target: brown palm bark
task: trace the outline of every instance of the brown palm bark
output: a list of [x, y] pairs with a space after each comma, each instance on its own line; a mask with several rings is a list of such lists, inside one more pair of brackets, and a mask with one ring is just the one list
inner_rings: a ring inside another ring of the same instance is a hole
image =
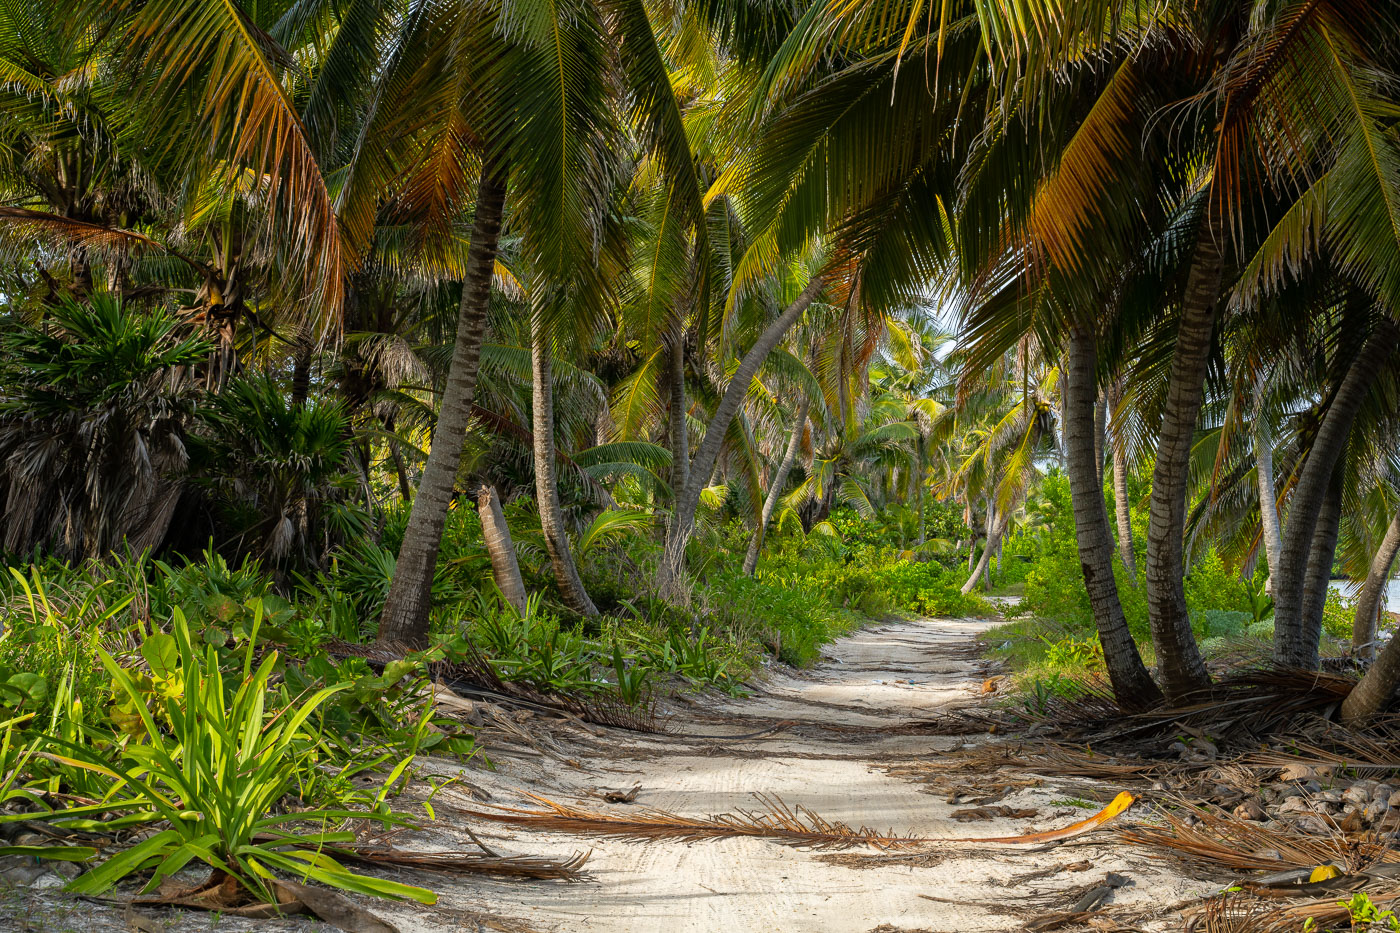
[[1303, 599], [1304, 635], [1316, 646], [1320, 640], [1322, 618], [1328, 593], [1342, 514], [1342, 480], [1340, 465], [1336, 469], [1315, 526], [1310, 544]]
[[760, 517], [750, 542], [743, 565], [743, 572], [751, 577], [754, 573], [768, 526], [800, 448], [808, 415], [809, 401], [804, 397], [794, 417], [794, 422], [784, 454], [773, 477], [761, 511]]
[[1211, 685], [1192, 631], [1184, 591], [1184, 540], [1190, 456], [1203, 396], [1212, 335], [1221, 295], [1223, 264], [1219, 231], [1208, 215], [1198, 236], [1182, 301], [1153, 478], [1146, 552], [1146, 585], [1150, 624], [1162, 688], [1169, 701], [1176, 703]]
[[[1125, 442], [1115, 430], [1111, 439], [1114, 501], [1119, 553], [1125, 568], [1132, 579], [1136, 580], [1137, 575], [1128, 486], [1129, 469]], [[1121, 403], [1121, 384], [1115, 384], [1108, 393], [1109, 407], [1116, 410]]]
[[728, 428], [736, 415], [760, 366], [821, 292], [825, 282], [823, 275], [816, 275], [783, 312], [763, 332], [743, 357], [720, 400], [691, 461], [683, 488], [677, 491], [675, 508], [668, 528], [660, 575], [661, 590], [665, 594], [679, 597], [685, 549], [694, 531], [696, 515], [704, 485], [715, 469]]
[[431, 589], [447, 514], [455, 492], [455, 481], [471, 415], [506, 192], [507, 172], [500, 162], [489, 157], [483, 164], [463, 282], [453, 354], [430, 447], [395, 568], [393, 581], [380, 619], [378, 644], [415, 648], [427, 645]]
[[532, 393], [532, 418], [536, 496], [543, 534], [554, 577], [565, 605], [581, 615], [592, 617], [599, 614], [579, 576], [565, 528], [558, 493], [554, 428], [551, 341], [539, 314], [533, 314], [531, 322]]
[[1128, 628], [1120, 600], [1112, 565], [1113, 543], [1098, 470], [1095, 415], [1097, 360], [1096, 338], [1089, 332], [1077, 332], [1069, 339], [1065, 412], [1065, 443], [1080, 562], [1114, 694], [1120, 706], [1130, 710], [1141, 710], [1162, 704], [1163, 696], [1146, 668]]
[[1305, 600], [1308, 563], [1316, 526], [1327, 499], [1335, 468], [1345, 448], [1350, 430], [1376, 375], [1395, 348], [1397, 329], [1386, 321], [1369, 336], [1342, 379], [1324, 415], [1292, 496], [1273, 594], [1275, 602], [1275, 661], [1282, 665], [1311, 669], [1317, 667], [1320, 617], [1314, 619]]
[[1352, 646], [1354, 654], [1367, 660], [1375, 656], [1375, 642], [1380, 610], [1387, 585], [1392, 573], [1397, 555], [1400, 551], [1400, 510], [1390, 522], [1371, 563], [1367, 577], [1358, 594], [1353, 629]]
[[483, 539], [491, 562], [494, 581], [503, 598], [522, 616], [526, 610], [527, 594], [523, 581], [513, 540], [502, 509], [499, 493], [493, 485], [483, 482], [478, 491], [478, 511], [482, 528]]

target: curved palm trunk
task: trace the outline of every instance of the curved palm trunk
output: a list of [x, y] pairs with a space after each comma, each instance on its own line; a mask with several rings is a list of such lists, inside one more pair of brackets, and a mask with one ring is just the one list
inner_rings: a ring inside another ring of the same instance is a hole
[[1150, 623], [1162, 688], [1169, 701], [1176, 703], [1211, 685], [1191, 628], [1184, 592], [1184, 540], [1190, 455], [1204, 392], [1204, 384], [1221, 287], [1223, 263], [1216, 225], [1207, 218], [1200, 231], [1183, 297], [1154, 472], [1147, 541], [1146, 584]]
[[691, 462], [683, 489], [678, 491], [676, 505], [668, 530], [660, 576], [661, 592], [679, 598], [685, 549], [694, 531], [696, 514], [702, 492], [718, 461], [724, 438], [760, 366], [821, 291], [825, 281], [823, 275], [816, 275], [777, 319], [770, 323], [744, 356], [725, 390]]
[[1342, 510], [1341, 465], [1334, 472], [1334, 476], [1316, 523], [1310, 545], [1303, 600], [1304, 635], [1314, 646], [1314, 654], [1320, 640], [1321, 626], [1334, 561]]
[[917, 446], [917, 463], [915, 479], [915, 492], [916, 496], [918, 529], [917, 534], [917, 546], [923, 546], [927, 540], [926, 529], [925, 486], [925, 459], [924, 440], [921, 436], [916, 442]]
[[[1111, 439], [1112, 472], [1115, 513], [1120, 557], [1129, 575], [1135, 582], [1137, 575], [1128, 486], [1129, 470], [1125, 446], [1116, 431]], [[1116, 409], [1121, 401], [1121, 388], [1116, 384], [1108, 393], [1109, 407]]]
[[455, 480], [471, 415], [506, 192], [506, 172], [500, 163], [490, 159], [483, 165], [464, 276], [453, 355], [429, 451], [396, 564], [394, 576], [380, 620], [378, 644], [417, 648], [427, 644], [431, 589], [447, 513], [454, 495]]
[[1351, 427], [1376, 374], [1395, 348], [1397, 329], [1387, 322], [1370, 335], [1340, 383], [1318, 430], [1291, 501], [1274, 589], [1275, 611], [1275, 661], [1283, 665], [1311, 669], [1316, 668], [1320, 619], [1312, 619], [1305, 597], [1308, 563], [1316, 526], [1328, 497], [1334, 470], [1345, 448]]
[[[1121, 707], [1131, 710], [1147, 709], [1160, 704], [1164, 698], [1142, 661], [1126, 622], [1112, 567], [1113, 543], [1097, 467], [1095, 409], [1097, 361], [1096, 337], [1089, 333], [1076, 333], [1069, 340], [1065, 414], [1065, 442], [1080, 562], [1115, 697]], [[1115, 467], [1119, 459], [1115, 449]]]
[[492, 484], [483, 483], [478, 492], [478, 507], [484, 542], [491, 561], [493, 578], [503, 598], [522, 616], [526, 612], [527, 597], [512, 537], [503, 513], [499, 494]]
[[1368, 659], [1375, 656], [1375, 641], [1379, 614], [1387, 584], [1390, 578], [1397, 555], [1400, 551], [1400, 511], [1396, 512], [1371, 562], [1367, 578], [1358, 594], [1352, 641], [1353, 654]]
[[961, 593], [966, 595], [972, 592], [977, 585], [979, 576], [984, 578], [984, 588], [989, 588], [990, 580], [990, 561], [996, 545], [1005, 529], [1011, 513], [1009, 508], [1004, 515], [993, 513], [993, 506], [989, 504], [987, 521], [988, 525], [988, 532], [984, 548], [968, 579], [961, 589]]
[[801, 445], [810, 402], [804, 398], [795, 416], [791, 433], [783, 457], [773, 478], [762, 508], [760, 519], [751, 539], [743, 566], [743, 572], [751, 577], [755, 571], [766, 531]]
[[531, 322], [532, 395], [532, 421], [536, 494], [542, 529], [555, 580], [566, 606], [584, 616], [596, 616], [598, 612], [583, 586], [573, 558], [563, 520], [558, 494], [554, 432], [552, 361], [549, 337], [538, 314], [533, 314]]

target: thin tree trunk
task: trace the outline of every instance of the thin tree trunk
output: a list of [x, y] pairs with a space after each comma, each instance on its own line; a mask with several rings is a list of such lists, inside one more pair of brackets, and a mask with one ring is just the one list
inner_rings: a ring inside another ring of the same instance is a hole
[[783, 457], [773, 478], [762, 508], [761, 515], [750, 542], [743, 566], [743, 572], [750, 577], [754, 574], [767, 528], [800, 448], [809, 409], [809, 401], [804, 397], [795, 415], [792, 429]]
[[[1111, 439], [1114, 503], [1120, 557], [1129, 576], [1136, 582], [1137, 574], [1128, 486], [1129, 471], [1126, 447], [1116, 429]], [[1117, 409], [1121, 403], [1121, 385], [1115, 384], [1108, 392], [1109, 408]]]
[[760, 366], [821, 291], [824, 285], [824, 276], [816, 275], [778, 318], [769, 324], [742, 359], [719, 402], [690, 465], [685, 485], [677, 497], [676, 506], [668, 531], [660, 574], [662, 594], [679, 596], [685, 549], [694, 531], [696, 514], [705, 482], [716, 466], [725, 436]]
[[507, 176], [503, 166], [489, 157], [482, 169], [462, 289], [454, 351], [428, 455], [397, 560], [393, 581], [381, 616], [378, 644], [415, 648], [427, 645], [431, 589], [448, 510], [454, 495], [455, 480], [470, 420], [505, 197]]
[[1282, 529], [1277, 500], [1273, 460], [1273, 437], [1263, 407], [1263, 391], [1261, 387], [1259, 400], [1256, 404], [1254, 413], [1253, 438], [1261, 519], [1261, 532], [1268, 572], [1267, 591], [1273, 594], [1282, 548]]
[[1223, 262], [1218, 232], [1208, 213], [1199, 234], [1183, 296], [1154, 473], [1147, 538], [1146, 583], [1149, 617], [1162, 688], [1169, 701], [1177, 703], [1211, 684], [1192, 631], [1184, 591], [1184, 535], [1191, 450], [1204, 393], [1204, 385], [1222, 280]]
[[312, 341], [304, 334], [298, 335], [290, 387], [290, 399], [293, 407], [304, 408], [309, 395], [310, 375], [313, 351]]
[[979, 577], [987, 577], [989, 570], [989, 566], [995, 543], [1000, 537], [1009, 518], [1011, 510], [1007, 510], [1006, 515], [991, 515], [991, 507], [989, 506], [988, 522], [989, 526], [986, 544], [968, 579], [961, 589], [961, 593], [966, 595], [972, 592], [977, 585]]
[[917, 469], [915, 479], [915, 487], [917, 507], [918, 532], [917, 537], [917, 545], [922, 546], [927, 542], [926, 529], [925, 491], [925, 459], [924, 440], [921, 436], [917, 441]]
[[1275, 603], [1275, 661], [1286, 666], [1315, 669], [1318, 664], [1316, 627], [1304, 611], [1308, 560], [1315, 529], [1333, 480], [1333, 471], [1342, 454], [1356, 416], [1367, 395], [1375, 375], [1396, 347], [1396, 328], [1385, 322], [1372, 333], [1348, 369], [1324, 415], [1292, 497], [1273, 592]]
[[598, 613], [580, 578], [573, 558], [563, 520], [558, 493], [554, 431], [551, 341], [537, 312], [531, 320], [532, 393], [532, 418], [536, 495], [543, 533], [555, 580], [565, 605], [581, 615], [592, 617]]
[[1400, 551], [1400, 510], [1396, 511], [1374, 556], [1366, 579], [1358, 594], [1353, 630], [1352, 646], [1354, 654], [1364, 659], [1374, 658], [1375, 653], [1375, 642], [1379, 614], [1386, 588], [1392, 572], [1397, 555]]
[[[1127, 625], [1112, 566], [1113, 542], [1100, 484], [1097, 480], [1094, 413], [1097, 366], [1096, 338], [1082, 331], [1069, 339], [1065, 413], [1065, 443], [1080, 562], [1114, 694], [1120, 706], [1129, 710], [1143, 710], [1160, 704], [1164, 698], [1144, 664]], [[1115, 444], [1115, 466], [1121, 461]], [[1132, 544], [1129, 531], [1129, 556]]]
[[1303, 617], [1304, 635], [1315, 647], [1320, 640], [1321, 625], [1333, 567], [1342, 511], [1342, 477], [1339, 463], [1319, 514], [1310, 544], [1303, 599]]
[[394, 463], [399, 490], [403, 501], [408, 502], [412, 499], [412, 487], [409, 481], [405, 461], [398, 441], [391, 439], [388, 443], [392, 459]]
[[503, 598], [522, 616], [526, 611], [527, 595], [523, 581], [513, 540], [502, 509], [499, 494], [493, 485], [483, 482], [478, 491], [478, 511], [482, 528], [483, 539], [491, 561], [494, 581]]
[[679, 497], [687, 485], [690, 462], [687, 421], [687, 398], [685, 379], [684, 342], [683, 320], [678, 322], [670, 337], [668, 374], [669, 390], [669, 433], [672, 453], [671, 482], [673, 494]]
[[[1096, 399], [1093, 411], [1094, 416], [1093, 431], [1095, 472], [1098, 478], [1100, 491], [1102, 492], [1107, 438], [1107, 414], [1108, 406], [1106, 394], [1102, 393]], [[1067, 462], [1070, 455], [1066, 444], [1066, 452]]]

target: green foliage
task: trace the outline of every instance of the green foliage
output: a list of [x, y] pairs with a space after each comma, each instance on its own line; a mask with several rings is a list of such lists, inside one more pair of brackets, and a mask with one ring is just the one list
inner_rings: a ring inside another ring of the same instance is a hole
[[[104, 817], [103, 827], [159, 822], [166, 826], [70, 883], [71, 891], [96, 896], [132, 874], [152, 871], [146, 890], [195, 861], [232, 876], [267, 901], [277, 901], [265, 882], [275, 870], [361, 893], [433, 903], [436, 897], [425, 889], [357, 874], [341, 866], [322, 848], [355, 840], [354, 834], [330, 828], [364, 813], [317, 808], [279, 814], [277, 806], [300, 774], [315, 771], [325, 749], [313, 717], [329, 699], [350, 685], [333, 684], [269, 709], [270, 680], [279, 660], [278, 652], [266, 652], [255, 666], [257, 617], [240, 665], [227, 678], [214, 645], [196, 646], [184, 617], [177, 609], [170, 634], [148, 638], [140, 652], [149, 672], [138, 674], [101, 649], [101, 660], [119, 695], [128, 700], [139, 721], [136, 739], [113, 748], [115, 762], [86, 744], [54, 743], [66, 753], [42, 752], [43, 756], [67, 768], [90, 772], [109, 782], [98, 804], [51, 812], [47, 817], [60, 826], [81, 829], [92, 817]], [[148, 685], [152, 681], [162, 684], [153, 698]], [[393, 816], [380, 814], [382, 824], [397, 822]]]
[[1347, 598], [1337, 589], [1329, 588], [1327, 595], [1322, 618], [1322, 629], [1325, 634], [1334, 638], [1350, 641], [1355, 618], [1355, 600]]

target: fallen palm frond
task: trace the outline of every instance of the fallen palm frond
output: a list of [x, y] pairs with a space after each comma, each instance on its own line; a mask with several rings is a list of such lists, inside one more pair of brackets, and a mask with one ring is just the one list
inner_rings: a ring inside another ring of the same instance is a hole
[[1164, 826], [1139, 826], [1124, 831], [1120, 838], [1129, 843], [1166, 850], [1193, 861], [1234, 872], [1264, 871], [1272, 872], [1334, 864], [1348, 874], [1359, 872], [1378, 862], [1400, 861], [1400, 854], [1373, 838], [1349, 836], [1338, 829], [1326, 834], [1310, 835], [1261, 823], [1236, 819], [1214, 810], [1202, 809], [1193, 812], [1196, 821], [1193, 825], [1169, 811], [1161, 811]]
[[[1228, 891], [1183, 911], [1188, 921], [1186, 928], [1191, 933], [1293, 933], [1310, 928], [1320, 930], [1352, 927], [1352, 917], [1347, 898], [1336, 894], [1300, 902], [1282, 904], [1276, 899], [1261, 898], [1249, 891]], [[1367, 896], [1379, 909], [1394, 909], [1400, 906], [1400, 888], [1367, 889]], [[1311, 919], [1313, 927], [1306, 926]]]
[[885, 849], [907, 848], [932, 841], [876, 831], [867, 827], [854, 828], [843, 822], [828, 820], [803, 807], [789, 807], [778, 798], [760, 794], [755, 796], [767, 811], [740, 811], [708, 817], [690, 817], [652, 808], [639, 808], [620, 815], [572, 806], [530, 794], [545, 809], [501, 808], [496, 811], [468, 812], [466, 816], [541, 830], [605, 836], [632, 841], [647, 841], [665, 838], [693, 841], [724, 838], [753, 837], [773, 839], [783, 844], [818, 849], [836, 849], [864, 845]]
[[503, 808], [491, 811], [463, 811], [464, 816], [548, 831], [598, 835], [634, 841], [648, 841], [665, 838], [693, 841], [719, 838], [752, 837], [773, 839], [784, 844], [819, 849], [837, 849], [863, 845], [889, 850], [950, 843], [973, 843], [1007, 845], [1039, 844], [1058, 841], [1098, 829], [1127, 810], [1135, 801], [1133, 795], [1123, 791], [1114, 801], [1091, 817], [1059, 829], [1005, 837], [916, 837], [876, 831], [865, 826], [854, 828], [840, 821], [829, 820], [802, 806], [791, 807], [775, 796], [760, 794], [754, 795], [766, 811], [739, 810], [734, 813], [703, 817], [689, 817], [652, 808], [635, 809], [621, 815], [562, 804], [534, 794], [528, 795], [545, 809]]
[[367, 865], [390, 866], [446, 874], [486, 874], [496, 876], [551, 880], [578, 881], [582, 876], [582, 869], [590, 853], [578, 853], [563, 859], [522, 855], [508, 856], [491, 853], [456, 851], [419, 852], [372, 846], [354, 846], [334, 849], [332, 854], [339, 858]]

